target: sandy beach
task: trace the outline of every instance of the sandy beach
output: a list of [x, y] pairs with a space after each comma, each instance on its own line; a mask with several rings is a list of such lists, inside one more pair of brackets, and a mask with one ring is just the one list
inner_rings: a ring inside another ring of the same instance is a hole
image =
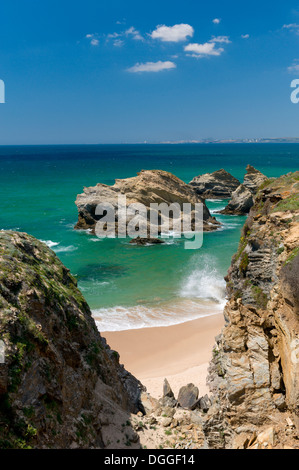
[[120, 355], [120, 362], [146, 386], [149, 393], [158, 399], [162, 394], [163, 381], [166, 376], [176, 396], [180, 387], [192, 381], [199, 389], [200, 396], [207, 393], [206, 379], [208, 365], [211, 355], [215, 337], [219, 334], [224, 324], [223, 313], [209, 316], [172, 326], [148, 328], [113, 332], [102, 332], [111, 348], [117, 350]]

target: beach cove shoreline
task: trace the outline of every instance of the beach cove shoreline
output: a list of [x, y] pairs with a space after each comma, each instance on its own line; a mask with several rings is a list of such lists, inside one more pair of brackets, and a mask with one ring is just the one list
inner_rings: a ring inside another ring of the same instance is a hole
[[183, 323], [162, 327], [155, 327], [109, 332], [101, 332], [111, 348], [116, 350], [120, 355], [120, 361], [126, 369], [139, 379], [154, 398], [161, 398], [163, 390], [163, 382], [166, 377], [176, 397], [180, 388], [190, 382], [194, 383], [199, 388], [199, 397], [209, 392], [206, 383], [208, 364], [211, 357], [215, 338], [220, 333], [224, 323], [223, 313], [217, 312], [213, 314]]

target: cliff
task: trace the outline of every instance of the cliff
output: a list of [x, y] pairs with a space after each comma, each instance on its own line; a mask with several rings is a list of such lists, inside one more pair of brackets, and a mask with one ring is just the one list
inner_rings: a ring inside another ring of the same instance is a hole
[[130, 425], [126, 427], [126, 436], [121, 425], [128, 420], [132, 411], [137, 413], [139, 405], [139, 396], [143, 388], [140, 383], [119, 365], [117, 353], [110, 350], [98, 332], [87, 303], [76, 286], [76, 280], [47, 246], [25, 233], [0, 231], [0, 338], [5, 344], [5, 362], [0, 364], [0, 448], [56, 448], [125, 447], [124, 440], [132, 442], [139, 448], [138, 436]]
[[299, 264], [299, 171], [276, 179], [263, 182], [255, 198], [254, 205], [244, 226], [238, 250], [234, 256], [227, 277], [228, 300], [224, 312], [226, 324], [221, 334], [217, 337], [209, 372], [208, 383], [213, 394], [213, 405], [207, 415], [204, 427], [209, 447], [259, 447], [264, 446], [255, 436], [266, 427], [269, 438], [266, 445], [274, 447], [298, 447], [299, 375], [299, 290], [298, 286]]
[[[160, 170], [142, 170], [137, 176], [125, 179], [117, 179], [114, 185], [110, 186], [100, 183], [93, 187], [85, 188], [83, 193], [77, 196], [76, 203], [78, 210], [78, 221], [75, 228], [94, 231], [96, 224], [100, 217], [95, 214], [96, 206], [101, 203], [111, 203], [115, 210], [116, 228], [118, 221], [118, 195], [125, 195], [127, 199], [127, 205], [134, 203], [142, 203], [149, 211], [151, 202], [159, 204], [164, 203], [169, 204], [174, 203], [178, 203], [182, 211], [184, 203], [190, 203], [193, 211], [196, 203], [203, 203], [203, 230], [208, 231], [217, 229], [219, 225], [214, 216], [212, 217], [203, 199], [198, 195], [194, 189], [175, 176], [168, 172]], [[127, 222], [131, 219], [128, 216]]]
[[243, 183], [238, 186], [236, 190], [232, 193], [231, 198], [228, 204], [223, 210], [218, 212], [224, 214], [239, 215], [243, 215], [248, 214], [250, 210], [254, 203], [254, 199], [257, 192], [260, 186], [266, 182], [269, 179], [259, 171], [250, 165], [247, 165]]

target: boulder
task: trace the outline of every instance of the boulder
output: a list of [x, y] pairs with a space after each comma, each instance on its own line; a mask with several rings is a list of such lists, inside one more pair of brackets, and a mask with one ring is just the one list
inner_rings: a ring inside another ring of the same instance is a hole
[[198, 401], [198, 406], [202, 411], [207, 412], [211, 406], [211, 401], [208, 396], [207, 393], [205, 396], [201, 397]]
[[163, 397], [165, 397], [174, 398], [174, 394], [169, 383], [167, 379], [165, 377], [163, 385]]
[[264, 181], [268, 180], [267, 176], [266, 176], [252, 166], [248, 164], [246, 168], [246, 173], [244, 177], [243, 185], [254, 195], [257, 191], [259, 187]]
[[253, 197], [251, 192], [242, 184], [233, 192], [232, 197], [228, 204], [223, 210], [219, 211], [219, 213], [226, 214], [239, 215], [243, 215], [249, 213], [250, 209], [253, 205]]
[[229, 173], [223, 169], [221, 169], [211, 173], [209, 173], [197, 176], [192, 179], [189, 184], [194, 187], [197, 193], [198, 194], [205, 198], [217, 199], [218, 198], [223, 199], [231, 197], [233, 191], [235, 191], [240, 184], [240, 181], [234, 177]]
[[159, 401], [162, 407], [164, 407], [175, 408], [177, 405], [177, 401], [171, 388], [169, 383], [165, 377], [163, 385], [163, 394], [162, 398]]
[[181, 407], [184, 408], [192, 410], [193, 409], [197, 406], [199, 390], [198, 389], [194, 384], [191, 383], [186, 386], [181, 387], [179, 391], [178, 398], [178, 402]]

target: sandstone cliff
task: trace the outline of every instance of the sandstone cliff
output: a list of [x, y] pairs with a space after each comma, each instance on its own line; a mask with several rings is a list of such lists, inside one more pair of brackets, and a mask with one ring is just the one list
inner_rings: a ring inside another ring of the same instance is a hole
[[250, 210], [254, 203], [254, 199], [257, 192], [260, 186], [266, 182], [269, 179], [259, 171], [252, 166], [251, 165], [247, 165], [243, 183], [238, 186], [236, 190], [232, 193], [231, 198], [228, 204], [223, 210], [218, 212], [224, 214], [239, 215], [243, 215], [248, 214]]
[[223, 214], [240, 215], [248, 214], [250, 210], [253, 205], [253, 196], [251, 192], [242, 184], [232, 193], [232, 198], [224, 209], [218, 212]]
[[256, 433], [266, 425], [276, 433], [276, 440], [272, 436], [267, 445], [275, 447], [297, 447], [299, 399], [299, 299], [298, 279], [299, 269], [299, 171], [262, 184], [243, 229], [238, 251], [234, 257], [227, 276], [228, 300], [224, 312], [226, 325], [217, 339], [210, 367], [208, 382], [214, 395], [214, 403], [207, 416], [204, 427], [209, 446], [214, 447], [258, 447], [263, 445], [256, 440]]
[[0, 231], [0, 338], [5, 344], [5, 362], [0, 364], [0, 448], [46, 447], [55, 448], [125, 447], [125, 441], [135, 442], [138, 448], [138, 436], [129, 424], [124, 435], [122, 425], [129, 419], [131, 411], [138, 412], [139, 396], [144, 387], [118, 364], [118, 353], [110, 350], [98, 332], [87, 303], [76, 286], [76, 280], [47, 246], [27, 234], [8, 231]]
[[194, 189], [172, 174], [161, 170], [143, 170], [135, 177], [124, 179], [117, 179], [114, 185], [110, 186], [99, 183], [94, 187], [84, 188], [84, 193], [77, 196], [76, 203], [78, 210], [78, 221], [75, 228], [80, 229], [89, 229], [94, 232], [97, 221], [100, 217], [95, 214], [96, 205], [104, 202], [109, 203], [115, 208], [116, 220], [116, 227], [118, 220], [118, 195], [126, 195], [127, 201], [127, 205], [134, 203], [142, 203], [148, 210], [151, 203], [165, 203], [169, 204], [174, 203], [178, 203], [182, 209], [184, 203], [190, 203], [193, 210], [196, 203], [203, 203], [203, 216], [204, 222], [203, 229], [206, 231], [216, 230], [219, 225], [215, 218], [211, 216], [209, 211], [202, 198], [196, 194]]
[[220, 169], [212, 173], [205, 174], [197, 176], [192, 179], [189, 184], [196, 190], [197, 194], [205, 198], [210, 198], [214, 199], [216, 198], [225, 199], [230, 197], [240, 184], [239, 180], [234, 177], [224, 169]]

